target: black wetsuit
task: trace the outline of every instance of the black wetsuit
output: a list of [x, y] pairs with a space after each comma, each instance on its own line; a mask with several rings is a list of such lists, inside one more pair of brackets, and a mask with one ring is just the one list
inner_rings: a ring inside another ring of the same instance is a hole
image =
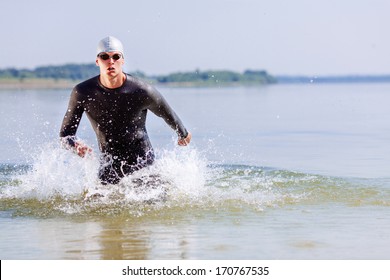
[[79, 84], [73, 89], [67, 110], [61, 128], [60, 135], [70, 146], [74, 146], [76, 140], [75, 135], [83, 113], [86, 113], [96, 134], [100, 150], [102, 154], [101, 165], [99, 172], [99, 177], [102, 183], [117, 183], [124, 176], [153, 163], [154, 159], [154, 154], [145, 126], [148, 109], [165, 120], [168, 125], [174, 129], [181, 138], [187, 137], [188, 133], [181, 121], [162, 96], [156, 89], [143, 81], [133, 76], [126, 74], [126, 80], [120, 88], [110, 89], [103, 86], [97, 76]]

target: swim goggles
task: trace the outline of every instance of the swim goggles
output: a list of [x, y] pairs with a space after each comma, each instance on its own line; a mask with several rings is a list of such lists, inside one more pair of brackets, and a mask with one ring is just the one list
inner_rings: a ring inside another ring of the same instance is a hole
[[119, 53], [114, 54], [111, 56], [106, 53], [100, 53], [102, 54], [98, 54], [98, 57], [102, 59], [103, 60], [107, 60], [111, 58], [116, 61], [120, 59], [121, 57], [122, 59], [122, 54], [117, 54]]

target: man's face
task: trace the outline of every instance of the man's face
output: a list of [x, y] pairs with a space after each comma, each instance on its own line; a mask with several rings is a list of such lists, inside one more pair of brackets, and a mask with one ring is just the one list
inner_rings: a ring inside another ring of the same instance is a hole
[[105, 75], [109, 76], [114, 77], [122, 73], [122, 65], [124, 64], [124, 60], [123, 55], [119, 52], [105, 52], [99, 54], [96, 60], [96, 65], [100, 67], [100, 71], [101, 75]]

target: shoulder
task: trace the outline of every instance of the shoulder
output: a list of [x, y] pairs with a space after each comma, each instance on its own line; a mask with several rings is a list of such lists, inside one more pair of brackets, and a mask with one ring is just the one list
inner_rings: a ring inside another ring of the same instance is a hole
[[126, 86], [134, 89], [137, 91], [142, 92], [148, 94], [153, 94], [158, 91], [156, 89], [153, 85], [138, 77], [128, 74], [126, 74], [127, 77], [126, 82]]
[[95, 76], [78, 84], [74, 87], [73, 91], [76, 91], [82, 94], [82, 93], [86, 93], [90, 91], [92, 89], [99, 85], [98, 78], [100, 76]]

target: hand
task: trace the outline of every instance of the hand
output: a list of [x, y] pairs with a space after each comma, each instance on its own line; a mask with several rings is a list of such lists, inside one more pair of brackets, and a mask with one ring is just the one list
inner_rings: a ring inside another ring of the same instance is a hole
[[84, 157], [88, 154], [90, 154], [92, 153], [92, 149], [80, 141], [76, 141], [78, 142], [75, 142], [75, 151], [77, 154], [79, 156], [83, 158]]
[[190, 132], [189, 132], [187, 136], [188, 137], [183, 138], [179, 138], [178, 143], [179, 146], [187, 146], [191, 141], [192, 136]]

